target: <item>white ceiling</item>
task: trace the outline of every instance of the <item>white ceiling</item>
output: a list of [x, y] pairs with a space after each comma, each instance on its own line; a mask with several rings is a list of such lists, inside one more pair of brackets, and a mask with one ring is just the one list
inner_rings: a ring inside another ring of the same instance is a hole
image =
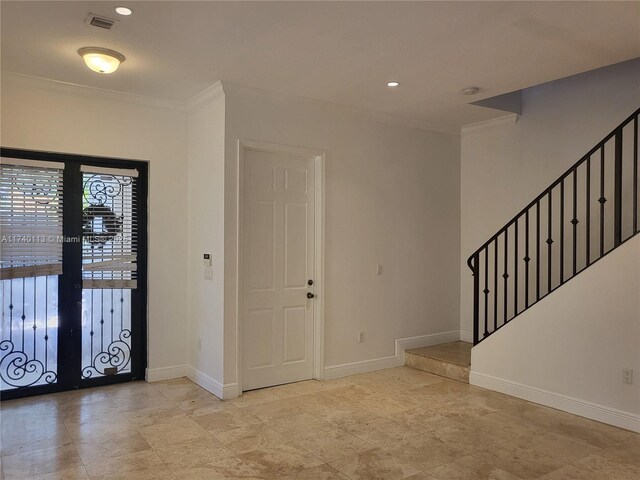
[[[23, 2], [1, 1], [1, 64], [3, 70], [108, 89], [181, 101], [187, 100], [218, 80], [358, 107], [390, 114], [459, 126], [497, 116], [497, 112], [466, 103], [520, 89], [640, 56], [640, 2], [273, 2], [137, 2], [124, 0], [117, 2]], [[115, 74], [104, 76], [89, 71], [76, 52], [82, 46], [102, 46], [122, 52], [128, 59]], [[89, 11], [120, 20], [112, 32], [83, 23]], [[123, 3], [135, 11], [131, 17], [119, 17], [112, 8]], [[481, 93], [473, 97], [461, 96], [460, 89], [472, 85], [481, 87]], [[385, 86], [388, 80], [398, 80], [402, 85], [394, 90]]]

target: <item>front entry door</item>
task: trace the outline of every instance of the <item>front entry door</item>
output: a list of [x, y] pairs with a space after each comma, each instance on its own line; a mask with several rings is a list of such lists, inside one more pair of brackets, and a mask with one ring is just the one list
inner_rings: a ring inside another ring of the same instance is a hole
[[313, 377], [314, 313], [314, 265], [315, 239], [314, 196], [315, 192], [314, 161], [313, 157], [244, 149], [242, 221], [242, 340], [243, 390], [247, 390], [308, 379]]
[[2, 320], [0, 324], [0, 396], [5, 399], [119, 382], [143, 378], [146, 354], [145, 340], [146, 296], [146, 163], [102, 158], [2, 149], [0, 168], [0, 225], [2, 240], [0, 247], [0, 304], [2, 308]]

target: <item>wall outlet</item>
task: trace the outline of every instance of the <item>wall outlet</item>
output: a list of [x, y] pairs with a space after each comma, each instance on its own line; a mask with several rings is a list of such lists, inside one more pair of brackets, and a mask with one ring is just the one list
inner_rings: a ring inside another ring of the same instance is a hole
[[377, 264], [377, 274], [378, 276], [382, 275], [383, 271], [382, 270], [382, 266], [381, 264]]
[[364, 332], [360, 331], [358, 332], [357, 343], [364, 343]]
[[626, 384], [633, 384], [633, 369], [625, 368], [623, 368], [623, 383]]

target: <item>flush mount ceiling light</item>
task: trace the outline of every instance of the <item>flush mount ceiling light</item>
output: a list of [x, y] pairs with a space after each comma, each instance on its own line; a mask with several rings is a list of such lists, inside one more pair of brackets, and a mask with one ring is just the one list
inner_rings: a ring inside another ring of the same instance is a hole
[[124, 16], [128, 16], [132, 14], [133, 12], [130, 8], [122, 6], [117, 6], [119, 7], [115, 7], [115, 11], [119, 14]]
[[473, 87], [468, 87], [463, 89], [462, 92], [465, 95], [474, 95], [478, 93], [479, 92], [479, 88], [477, 87], [471, 86]]
[[387, 83], [387, 86], [390, 87], [395, 87], [399, 86], [399, 82], [395, 81], [391, 81]]
[[105, 74], [113, 73], [125, 59], [124, 55], [118, 52], [109, 49], [98, 47], [85, 47], [78, 50], [78, 54], [83, 58], [87, 66], [92, 70], [98, 73]]

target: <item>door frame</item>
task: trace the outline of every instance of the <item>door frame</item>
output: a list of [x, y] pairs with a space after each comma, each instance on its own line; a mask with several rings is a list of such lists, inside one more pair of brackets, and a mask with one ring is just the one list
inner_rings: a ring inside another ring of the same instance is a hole
[[243, 369], [243, 320], [242, 316], [243, 268], [243, 222], [244, 194], [243, 190], [244, 176], [244, 152], [248, 150], [271, 153], [277, 153], [307, 157], [312, 157], [314, 161], [314, 208], [315, 212], [314, 239], [315, 248], [314, 255], [314, 293], [316, 297], [313, 303], [314, 322], [313, 333], [313, 379], [320, 380], [324, 379], [324, 306], [325, 302], [324, 287], [324, 218], [325, 152], [321, 150], [302, 147], [285, 145], [252, 140], [238, 139], [237, 144], [237, 212], [236, 247], [237, 251], [236, 260], [236, 302], [236, 379], [238, 387], [238, 395], [242, 395], [243, 389], [242, 375]]
[[[126, 159], [119, 158], [23, 149], [1, 146], [0, 156], [10, 158], [18, 158], [31, 160], [60, 162], [65, 164], [65, 171], [70, 172], [69, 167], [84, 165], [118, 168], [136, 168], [139, 173], [139, 196], [145, 200], [145, 207], [138, 210], [138, 227], [139, 234], [137, 259], [139, 271], [143, 273], [142, 278], [138, 278], [137, 297], [137, 301], [140, 306], [140, 323], [137, 337], [132, 340], [132, 350], [135, 345], [138, 349], [138, 354], [131, 357], [131, 372], [122, 374], [85, 379], [80, 378], [76, 381], [64, 381], [49, 385], [43, 385], [19, 389], [7, 390], [0, 395], [1, 399], [5, 400], [83, 388], [93, 387], [138, 380], [145, 380], [145, 373], [148, 361], [148, 246], [149, 228], [148, 219], [149, 197], [149, 162], [144, 160]], [[68, 338], [63, 338], [62, 347], [59, 342], [58, 359], [68, 357], [69, 352], [64, 351], [71, 346]], [[59, 299], [59, 314], [68, 314], [71, 308]], [[76, 236], [71, 233], [63, 224], [63, 236]], [[64, 274], [59, 276], [59, 285], [68, 281]], [[68, 246], [63, 246], [63, 259], [66, 259]], [[63, 213], [65, 220], [69, 214], [68, 210]], [[79, 191], [74, 191], [74, 196], [80, 195]], [[82, 226], [72, 225], [76, 230]], [[74, 186], [66, 187], [74, 190]], [[67, 358], [64, 362], [71, 363]]]

